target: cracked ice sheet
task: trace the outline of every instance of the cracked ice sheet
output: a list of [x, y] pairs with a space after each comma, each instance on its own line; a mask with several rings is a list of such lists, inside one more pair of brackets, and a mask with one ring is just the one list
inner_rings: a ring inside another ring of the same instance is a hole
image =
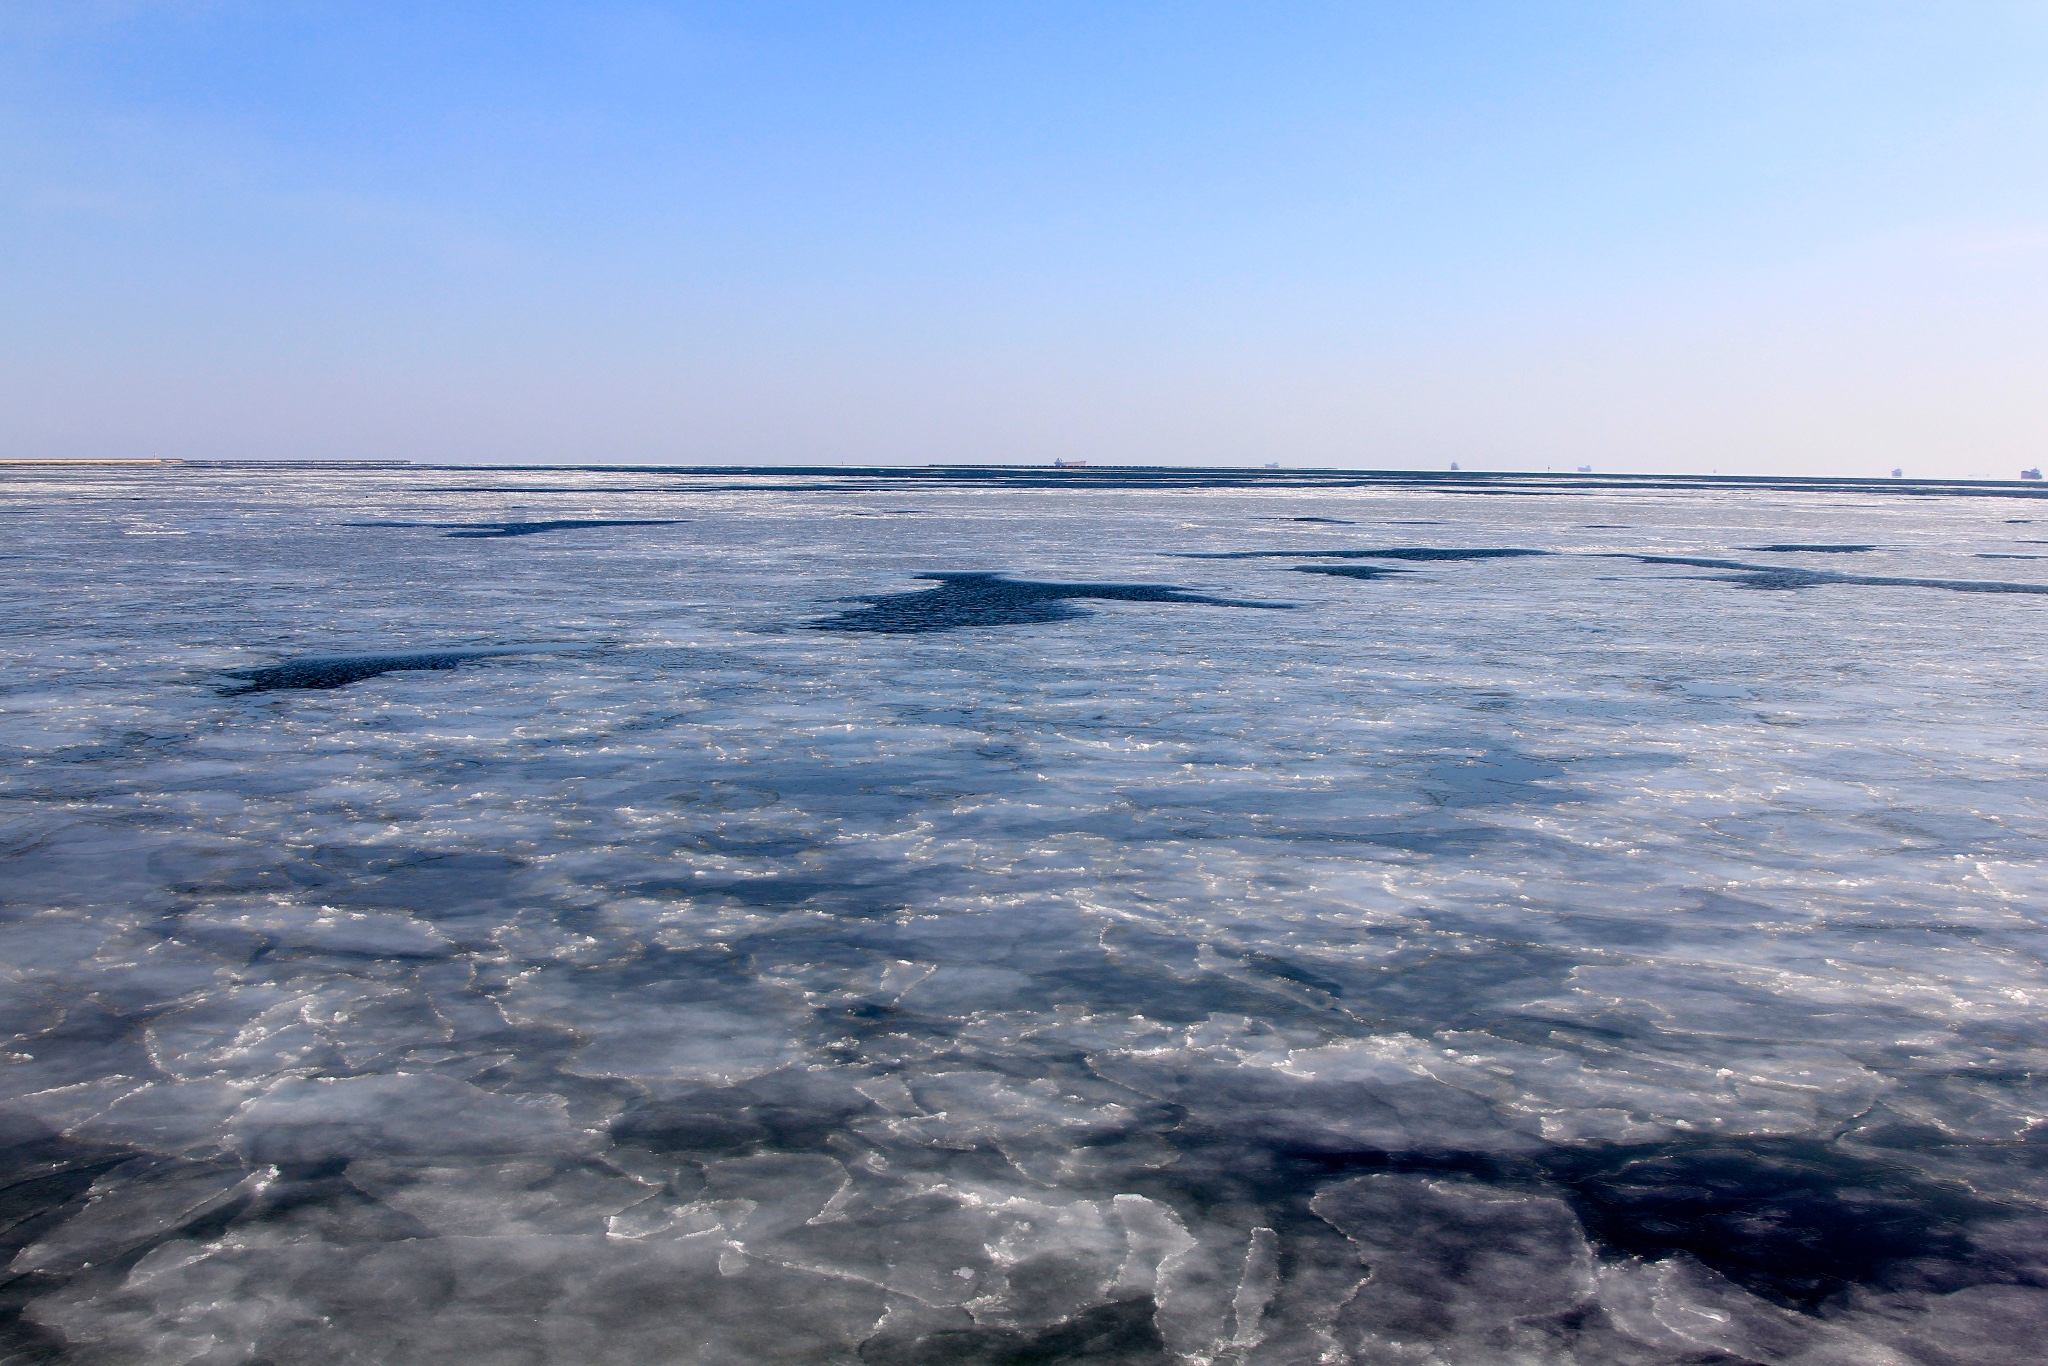
[[[84, 1362], [1620, 1361], [2023, 1362], [2048, 1319], [2041, 870], [2040, 609], [2031, 597], [1877, 585], [1765, 595], [1608, 554], [1724, 558], [1754, 544], [1864, 543], [1870, 576], [1951, 581], [2013, 537], [1999, 501], [1624, 493], [1491, 499], [1410, 490], [918, 491], [915, 518], [889, 489], [665, 492], [648, 475], [548, 474], [560, 494], [450, 493], [446, 471], [108, 474], [5, 481], [9, 673], [0, 692], [0, 1125], [8, 1175], [8, 1350]], [[1037, 582], [1172, 584], [1202, 598], [1296, 603], [1293, 612], [1108, 600], [1071, 620], [896, 637], [806, 631], [845, 599], [914, 591], [920, 574], [986, 572]], [[313, 690], [230, 697], [232, 671], [303, 657], [519, 647], [555, 647]], [[1293, 574], [1288, 558], [1178, 559], [1179, 554], [1424, 545], [1544, 548], [1545, 557], [1433, 562], [1379, 581]], [[676, 526], [466, 539], [344, 523], [679, 520]]]

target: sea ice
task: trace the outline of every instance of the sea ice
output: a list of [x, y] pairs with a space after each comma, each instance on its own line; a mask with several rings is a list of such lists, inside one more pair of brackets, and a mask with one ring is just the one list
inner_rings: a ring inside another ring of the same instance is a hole
[[1975, 1366], [2035, 1360], [2048, 1320], [2048, 1044], [2041, 671], [2048, 569], [2019, 557], [2004, 498], [1603, 485], [1511, 491], [1333, 480], [946, 473], [153, 469], [7, 473], [0, 699], [0, 1136], [9, 1276], [0, 1359], [92, 1363], [1105, 1363], [1249, 1366], [1344, 1362]]

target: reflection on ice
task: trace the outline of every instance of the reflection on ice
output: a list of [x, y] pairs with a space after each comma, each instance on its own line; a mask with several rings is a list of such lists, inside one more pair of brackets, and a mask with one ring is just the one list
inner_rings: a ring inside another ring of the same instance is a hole
[[[2040, 933], [2043, 764], [2026, 707], [2044, 625], [2028, 577], [1939, 602], [1878, 586], [1968, 586], [1956, 563], [2005, 543], [1996, 501], [1605, 492], [1485, 499], [1415, 488], [921, 487], [915, 497], [816, 471], [693, 488], [692, 519], [656, 536], [556, 537], [538, 559], [400, 535], [373, 561], [324, 508], [448, 527], [518, 527], [507, 493], [435, 490], [428, 471], [238, 482], [230, 536], [126, 537], [127, 518], [203, 531], [223, 517], [223, 474], [33, 476], [2, 534], [23, 558], [0, 721], [0, 1171], [8, 1270], [0, 1358], [91, 1363], [1138, 1363], [1185, 1366], [1333, 1363], [1962, 1366], [2033, 1361], [2048, 1314], [2048, 1036]], [[1311, 543], [1341, 524], [1435, 523], [1448, 549], [1240, 551], [1276, 518]], [[1882, 544], [1889, 578], [1717, 559], [1735, 544], [1788, 552]], [[670, 522], [675, 487], [559, 471], [628, 516]], [[1609, 557], [1873, 591], [1791, 597], [1624, 566]], [[1160, 554], [1207, 554], [1194, 588], [1145, 583]], [[295, 698], [225, 704], [205, 680], [222, 672]], [[1247, 612], [1291, 568], [1296, 610]], [[389, 640], [558, 642], [377, 652]], [[464, 659], [547, 650], [548, 663], [456, 669]], [[281, 663], [243, 668], [250, 641], [275, 642]], [[1329, 579], [1420, 574], [1379, 592]]]

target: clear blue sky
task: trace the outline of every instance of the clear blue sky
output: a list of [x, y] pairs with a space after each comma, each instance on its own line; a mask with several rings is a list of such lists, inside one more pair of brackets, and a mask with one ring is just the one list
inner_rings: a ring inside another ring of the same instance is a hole
[[2048, 459], [2048, 5], [1965, 0], [1294, 3], [729, 3], [13, 0], [0, 8], [0, 454], [407, 458], [468, 461], [823, 462], [1089, 459], [1108, 462], [1883, 473], [2004, 477]]

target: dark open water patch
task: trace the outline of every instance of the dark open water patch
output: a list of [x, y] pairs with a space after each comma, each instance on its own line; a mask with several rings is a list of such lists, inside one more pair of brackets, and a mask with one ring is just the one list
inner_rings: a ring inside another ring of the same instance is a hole
[[1877, 550], [1878, 546], [1866, 544], [1775, 543], [1741, 548], [1754, 551], [1788, 553], [1859, 553]]
[[1809, 1309], [1850, 1286], [1883, 1283], [1889, 1271], [1912, 1261], [1960, 1264], [1970, 1256], [1968, 1225], [2010, 1213], [1957, 1188], [1932, 1183], [1905, 1169], [1811, 1140], [1741, 1140], [1669, 1146], [1649, 1151], [1564, 1152], [1549, 1173], [1566, 1186], [1591, 1236], [1614, 1250], [1651, 1259], [1685, 1251], [1746, 1289], [1788, 1306]]
[[1897, 586], [1935, 588], [1958, 592], [2032, 594], [2048, 594], [2048, 585], [1993, 581], [1959, 580], [1890, 576], [1857, 575], [1780, 566], [1755, 565], [1719, 558], [1614, 554], [1604, 557], [1629, 559], [1651, 565], [1674, 565], [1735, 571], [1727, 575], [1713, 577], [1712, 581], [1725, 582], [1740, 588], [1770, 591], [1791, 591], [1826, 585]]
[[[138, 1155], [123, 1147], [75, 1142], [22, 1115], [0, 1115], [0, 1257], [11, 1263], [25, 1249], [58, 1228], [87, 1205], [94, 1181]], [[12, 1271], [0, 1286], [0, 1361], [34, 1363], [64, 1361], [63, 1343], [59, 1336], [23, 1317], [22, 1310], [28, 1301], [62, 1283], [62, 1277], [39, 1268]]]
[[1465, 1153], [1292, 1153], [1266, 1165], [1260, 1179], [1269, 1212], [1359, 1172], [1473, 1179], [1496, 1191], [1519, 1189], [1564, 1197], [1600, 1254], [1653, 1260], [1687, 1254], [1744, 1289], [1788, 1308], [1809, 1311], [1851, 1287], [1929, 1287], [1948, 1290], [2011, 1279], [2014, 1271], [1973, 1248], [1972, 1231], [2010, 1219], [2016, 1211], [1975, 1196], [1967, 1188], [1928, 1180], [1908, 1167], [1815, 1139], [1697, 1139], [1650, 1145], [1559, 1146], [1525, 1158]]
[[1231, 552], [1178, 552], [1175, 557], [1214, 559], [1296, 558], [1385, 559], [1422, 562], [1463, 561], [1548, 555], [1554, 552], [1523, 548], [1475, 548], [1391, 547], [1377, 549], [1309, 550], [1302, 549]]
[[1301, 523], [1312, 523], [1338, 525], [1356, 525], [1356, 523], [1347, 520], [1316, 516], [1296, 516], [1294, 517], [1267, 517], [1259, 520], [1271, 520]]
[[387, 521], [346, 523], [350, 527], [402, 527], [444, 529], [448, 538], [503, 538], [533, 535], [562, 530], [608, 527], [658, 526], [683, 524], [680, 519], [640, 520], [553, 519], [537, 521], [450, 523], [426, 523]]
[[1293, 572], [1309, 573], [1356, 579], [1369, 580], [1415, 573], [1413, 570], [1377, 565], [1305, 565], [1291, 567]]
[[223, 696], [239, 696], [275, 690], [328, 690], [391, 672], [415, 670], [448, 670], [475, 659], [577, 647], [557, 645], [461, 648], [300, 658], [258, 668], [222, 671], [226, 676], [246, 681], [247, 687], [223, 690]]
[[1055, 583], [1010, 579], [998, 573], [941, 572], [914, 576], [936, 582], [938, 587], [912, 592], [864, 596], [847, 600], [868, 605], [805, 624], [812, 629], [900, 634], [941, 632], [973, 627], [1054, 623], [1094, 615], [1069, 603], [1077, 599], [1194, 604], [1285, 610], [1293, 604], [1235, 600], [1197, 594], [1172, 586], [1089, 583]]

